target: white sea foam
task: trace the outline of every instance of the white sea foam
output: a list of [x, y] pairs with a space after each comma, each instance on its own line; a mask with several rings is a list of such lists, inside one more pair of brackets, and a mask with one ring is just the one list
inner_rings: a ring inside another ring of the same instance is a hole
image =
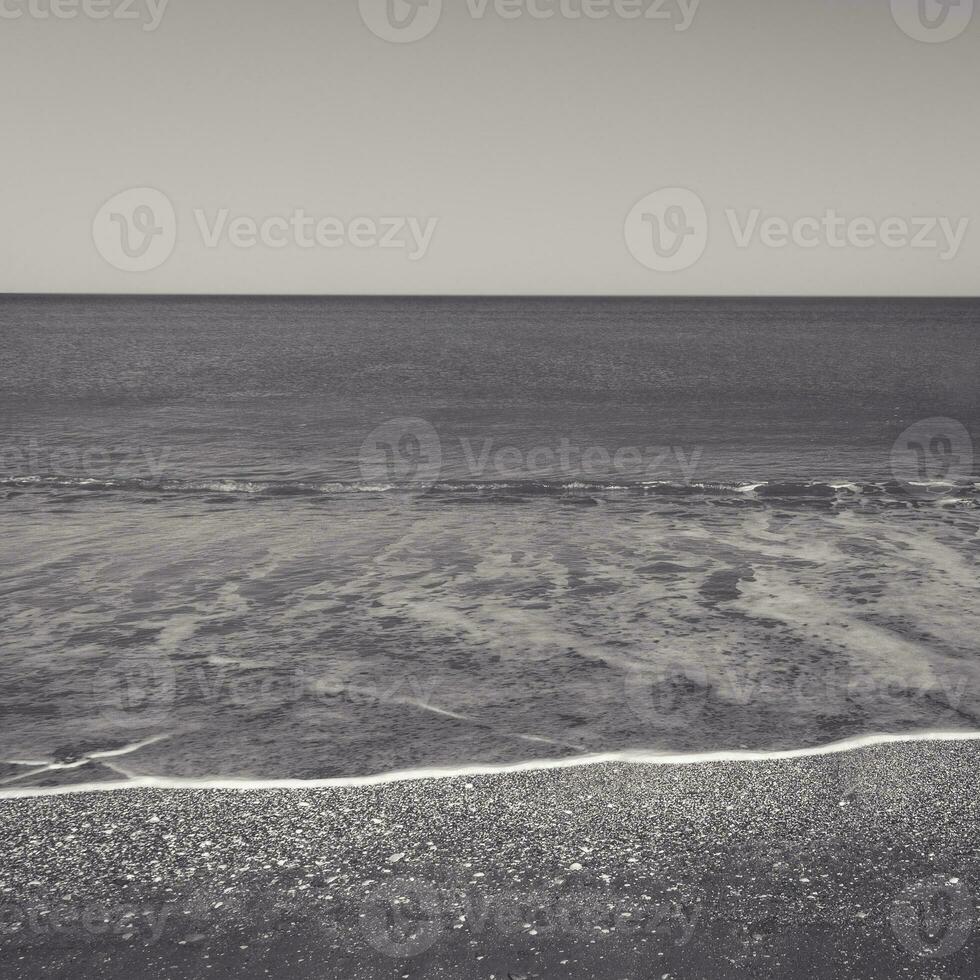
[[0, 786], [23, 780], [49, 772], [70, 770], [80, 768], [94, 761], [101, 761], [134, 753], [141, 749], [170, 738], [170, 734], [160, 734], [116, 749], [87, 753], [74, 760], [63, 762], [52, 760], [3, 760], [9, 765], [29, 767], [29, 771], [0, 780]]
[[292, 779], [268, 780], [237, 778], [192, 778], [141, 776], [122, 782], [91, 783], [57, 787], [25, 788], [0, 791], [0, 800], [5, 800], [153, 789], [195, 791], [259, 791], [360, 788], [425, 780], [439, 780], [571, 769], [612, 764], [691, 766], [700, 765], [785, 761], [841, 754], [880, 746], [928, 742], [961, 742], [980, 741], [980, 732], [922, 732], [903, 734], [882, 734], [859, 736], [818, 747], [786, 750], [726, 750], [710, 752], [680, 753], [629, 751], [594, 754], [555, 760], [538, 760], [506, 765], [477, 765], [409, 770], [359, 777], [332, 778], [315, 780]]

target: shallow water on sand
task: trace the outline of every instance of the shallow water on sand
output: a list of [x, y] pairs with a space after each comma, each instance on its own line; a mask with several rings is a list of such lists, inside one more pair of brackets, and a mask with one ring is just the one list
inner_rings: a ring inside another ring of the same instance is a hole
[[627, 748], [675, 750], [808, 747], [867, 732], [976, 729], [980, 720], [976, 651], [980, 613], [976, 598], [979, 511], [971, 507], [782, 506], [771, 502], [606, 496], [513, 499], [461, 506], [433, 497], [402, 494], [334, 498], [214, 498], [31, 492], [4, 504], [8, 561], [1, 575], [7, 655], [0, 670], [5, 758], [64, 757], [169, 732], [169, 740], [103, 765], [141, 774], [323, 778], [456, 763], [494, 763]]
[[[975, 471], [960, 454], [949, 480], [913, 480], [893, 451], [897, 435], [921, 419], [943, 416], [977, 432], [976, 304], [750, 304], [435, 302], [17, 301], [0, 303], [0, 323], [21, 364], [0, 369], [5, 409], [0, 519], [7, 560], [1, 569], [0, 788], [135, 775], [316, 779], [457, 764], [492, 764], [629, 749], [675, 751], [805, 748], [867, 733], [980, 729], [978, 560], [980, 519]], [[932, 352], [911, 380], [907, 362], [927, 341]]]

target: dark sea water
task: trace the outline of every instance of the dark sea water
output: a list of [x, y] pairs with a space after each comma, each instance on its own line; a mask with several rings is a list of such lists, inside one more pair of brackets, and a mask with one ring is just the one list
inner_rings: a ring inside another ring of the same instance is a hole
[[973, 448], [980, 436], [980, 301], [39, 299], [0, 297], [0, 712], [0, 788], [134, 775], [311, 779], [470, 763], [502, 763], [619, 750], [685, 751], [809, 747], [864, 734], [980, 729], [980, 492]]

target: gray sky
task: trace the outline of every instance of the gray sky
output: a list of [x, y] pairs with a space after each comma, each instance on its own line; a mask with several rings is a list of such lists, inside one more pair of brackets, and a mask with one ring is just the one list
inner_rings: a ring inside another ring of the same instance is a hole
[[409, 27], [387, 27], [387, 0], [263, 0], [109, 0], [0, 0], [0, 131], [4, 135], [0, 166], [0, 290], [9, 291], [120, 292], [774, 294], [979, 294], [980, 290], [980, 139], [976, 100], [980, 75], [980, 14], [970, 19], [972, 0], [948, 12], [927, 0], [938, 27], [921, 23], [915, 0], [588, 0], [445, 0], [414, 11], [402, 0], [390, 0]]

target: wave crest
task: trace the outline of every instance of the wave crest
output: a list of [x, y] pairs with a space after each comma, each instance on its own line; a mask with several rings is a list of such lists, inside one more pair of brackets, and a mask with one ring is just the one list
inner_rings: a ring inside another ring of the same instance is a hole
[[962, 503], [975, 506], [980, 498], [980, 483], [905, 483], [893, 480], [873, 482], [834, 480], [730, 482], [616, 481], [551, 481], [545, 480], [477, 481], [446, 480], [427, 483], [376, 483], [352, 481], [283, 481], [227, 479], [187, 479], [85, 478], [49, 475], [0, 478], [0, 488], [11, 490], [40, 490], [103, 493], [138, 493], [283, 497], [297, 496], [324, 497], [369, 494], [409, 494], [436, 497], [458, 495], [489, 499], [505, 497], [583, 497], [588, 495], [681, 498], [705, 498], [738, 500], [818, 502]]

